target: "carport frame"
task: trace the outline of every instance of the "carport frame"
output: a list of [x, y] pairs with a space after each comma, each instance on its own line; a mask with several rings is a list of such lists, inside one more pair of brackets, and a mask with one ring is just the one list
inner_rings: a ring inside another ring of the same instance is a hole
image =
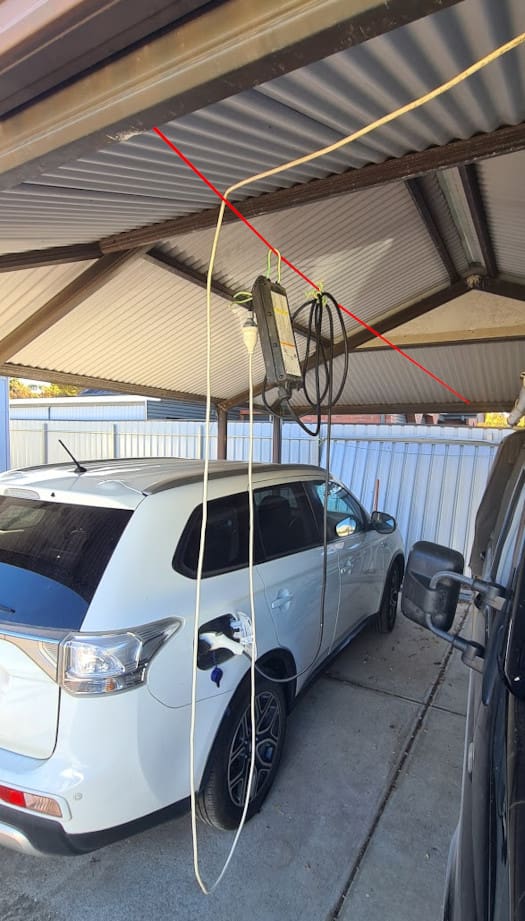
[[[474, 289], [525, 301], [525, 285], [499, 276], [475, 165], [479, 161], [525, 149], [525, 122], [395, 159], [319, 179], [245, 200], [239, 204], [239, 212], [250, 218], [398, 181], [404, 182], [432, 243], [450, 279], [450, 285], [438, 291], [431, 292], [413, 303], [400, 305], [375, 321], [374, 331], [384, 334]], [[29, 376], [86, 386], [96, 385], [129, 392], [131, 386], [136, 393], [200, 402], [206, 401], [204, 395], [134, 385], [127, 382], [104, 381], [84, 375], [67, 374], [13, 364], [7, 359], [77, 306], [131, 260], [142, 258], [198, 287], [206, 288], [207, 276], [159, 247], [161, 241], [179, 234], [211, 228], [217, 220], [218, 209], [208, 209], [200, 213], [187, 215], [100, 239], [93, 242], [0, 255], [0, 273], [95, 259], [94, 264], [0, 342], [0, 370], [8, 375]], [[460, 277], [442, 234], [434, 218], [420, 178], [449, 168], [458, 168], [486, 266], [470, 266], [465, 278]], [[243, 391], [228, 399], [211, 396], [219, 418], [218, 457], [226, 457], [228, 410], [247, 401], [248, 393]], [[348, 335], [349, 349], [356, 349], [375, 338], [369, 328], [361, 328]], [[211, 284], [212, 293], [231, 301], [235, 292], [214, 278]], [[339, 407], [344, 412], [376, 412], [378, 406]], [[236, 220], [236, 216], [226, 209], [225, 222]], [[337, 343], [335, 356], [343, 352], [343, 343]], [[262, 393], [262, 384], [254, 388], [255, 397]], [[308, 413], [310, 407], [300, 407], [299, 412]], [[92, 276], [99, 281], [90, 286], [91, 281]], [[306, 330], [300, 328], [299, 335], [306, 335]], [[470, 404], [471, 411], [476, 411], [477, 405]], [[275, 453], [280, 454], [277, 443]]]

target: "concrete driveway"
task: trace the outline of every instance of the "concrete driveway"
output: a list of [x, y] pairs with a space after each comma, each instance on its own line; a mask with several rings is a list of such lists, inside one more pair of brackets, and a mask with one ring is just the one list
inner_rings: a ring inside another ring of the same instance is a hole
[[[367, 628], [331, 665], [306, 694], [290, 717], [287, 743], [279, 777], [261, 813], [246, 827], [227, 875], [217, 892], [207, 898], [198, 889], [193, 873], [189, 815], [85, 857], [36, 859], [3, 850], [0, 916], [4, 921], [70, 921], [71, 917], [101, 921], [132, 921], [175, 918], [179, 921], [271, 921], [439, 921], [448, 845], [458, 814], [467, 680], [468, 674], [456, 651], [401, 616], [392, 635], [380, 637]], [[229, 849], [230, 836], [199, 825], [200, 859], [205, 879], [214, 880]], [[121, 782], [126, 782], [124, 758]]]

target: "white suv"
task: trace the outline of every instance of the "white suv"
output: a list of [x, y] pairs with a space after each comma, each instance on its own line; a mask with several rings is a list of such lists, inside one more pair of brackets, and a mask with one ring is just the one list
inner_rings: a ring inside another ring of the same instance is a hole
[[[159, 821], [188, 806], [190, 714], [196, 575], [200, 535], [203, 463], [176, 459], [88, 462], [85, 470], [69, 464], [8, 472], [0, 476], [0, 843], [27, 853], [83, 853]], [[373, 617], [380, 632], [393, 629], [404, 564], [402, 542], [393, 518], [380, 512], [369, 516], [342, 484], [330, 479], [327, 500], [326, 587], [323, 606], [323, 508], [326, 472], [313, 466], [254, 466], [254, 569], [258, 667], [256, 765], [249, 815], [258, 810], [274, 779], [284, 742], [286, 716], [296, 696], [317, 669]], [[195, 757], [200, 817], [221, 828], [235, 827], [241, 815], [250, 758], [249, 657], [234, 654], [238, 626], [249, 613], [247, 468], [243, 463], [211, 463], [199, 633]]]

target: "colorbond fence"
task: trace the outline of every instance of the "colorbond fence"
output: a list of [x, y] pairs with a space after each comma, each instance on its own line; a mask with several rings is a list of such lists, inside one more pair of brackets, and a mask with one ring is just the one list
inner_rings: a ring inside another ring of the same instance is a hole
[[[396, 516], [407, 547], [420, 539], [433, 540], [460, 550], [467, 558], [472, 540], [475, 514], [498, 443], [508, 434], [508, 430], [399, 425], [337, 425], [332, 428], [331, 471], [345, 482], [366, 508], [370, 509], [378, 491], [378, 507]], [[65, 454], [58, 440], [62, 439], [78, 459], [168, 456], [203, 458], [205, 429], [202, 422], [133, 421], [92, 423], [58, 421], [12, 420], [11, 425], [11, 466], [16, 467], [65, 461]], [[317, 463], [326, 461], [326, 439], [309, 438], [292, 422], [283, 424], [282, 459], [284, 463]], [[229, 423], [228, 428], [228, 459], [244, 460], [248, 454], [248, 426], [244, 423]], [[272, 423], [255, 423], [254, 460], [270, 462], [272, 455]], [[217, 456], [217, 425], [212, 423], [211, 457]]]

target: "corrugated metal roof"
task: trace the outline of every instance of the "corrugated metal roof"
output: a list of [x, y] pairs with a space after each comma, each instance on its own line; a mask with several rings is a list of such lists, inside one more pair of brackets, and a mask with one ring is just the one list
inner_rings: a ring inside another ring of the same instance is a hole
[[50, 298], [61, 290], [74, 279], [92, 263], [88, 262], [78, 263], [39, 268], [9, 273], [1, 275], [0, 292], [0, 337], [3, 337], [25, 320]]
[[[445, 80], [525, 27], [525, 5], [518, 0], [466, 0], [458, 5], [170, 123], [164, 130], [220, 188], [252, 173], [332, 141]], [[11, 359], [25, 366], [121, 382], [128, 389], [145, 386], [205, 394], [205, 297], [201, 289], [148, 262], [135, 262]], [[371, 324], [391, 311], [449, 286], [449, 274], [404, 183], [395, 183], [259, 217], [253, 223], [283, 254], [348, 308]], [[0, 243], [8, 252], [29, 245], [83, 242], [180, 214], [200, 211], [216, 204], [216, 197], [150, 132], [56, 168], [37, 179], [0, 195]], [[244, 197], [426, 148], [525, 119], [525, 51], [522, 47], [437, 101], [366, 138], [353, 147], [243, 190]], [[525, 363], [522, 345], [515, 341], [507, 345], [463, 346], [417, 350], [416, 358], [473, 401], [508, 401], [517, 388], [517, 374]], [[413, 404], [438, 407], [456, 400], [436, 383], [394, 353], [376, 350], [350, 356], [352, 372], [342, 402], [382, 406]], [[523, 177], [525, 154], [515, 154], [477, 166], [500, 271], [523, 278]], [[457, 170], [422, 179], [421, 187], [458, 273], [483, 259]], [[0, 337], [11, 331], [88, 266], [83, 264], [13, 272], [2, 277]], [[214, 296], [212, 394], [230, 400], [247, 388], [247, 361], [238, 318], [224, 300]], [[266, 269], [266, 248], [238, 222], [222, 228], [214, 276], [234, 290], [245, 289]], [[163, 244], [163, 249], [206, 273], [213, 231], [189, 232]], [[307, 284], [284, 268], [282, 277], [293, 309], [307, 297]], [[265, 369], [259, 349], [255, 358], [255, 381], [260, 384]], [[348, 318], [348, 331], [359, 325]]]
[[[312, 204], [258, 218], [253, 221], [255, 227], [314, 282], [321, 283], [346, 307], [366, 321], [373, 320], [397, 303], [416, 298], [432, 289], [447, 286], [448, 276], [427, 234], [417, 211], [404, 185], [392, 184], [387, 186]], [[234, 291], [251, 287], [256, 276], [266, 272], [267, 249], [242, 223], [227, 224], [222, 228], [214, 274]], [[203, 272], [207, 271], [213, 234], [211, 230], [183, 235], [163, 247]], [[282, 280], [293, 311], [309, 296], [308, 284], [283, 265]], [[358, 325], [353, 319], [345, 317], [347, 329], [355, 329]], [[272, 278], [276, 271], [276, 258], [272, 257]]]
[[[438, 85], [499, 44], [525, 29], [525, 7], [520, 0], [466, 0], [458, 5], [371, 40], [166, 125], [165, 131], [222, 190], [239, 179], [328, 143]], [[0, 195], [0, 234], [11, 241], [48, 238], [54, 242], [82, 241], [155, 221], [159, 218], [197, 211], [216, 203], [213, 196], [157, 137], [149, 132], [50, 171], [33, 182]], [[525, 114], [525, 50], [522, 46], [443, 97], [383, 128], [352, 146], [315, 162], [243, 189], [243, 197], [392, 157], [524, 120]], [[79, 202], [83, 204], [84, 222], [77, 222]], [[49, 226], [51, 216], [57, 224]]]
[[[14, 356], [13, 361], [43, 368], [99, 377], [136, 385], [152, 386], [201, 394], [206, 392], [205, 365], [205, 299], [203, 291], [151, 264], [137, 263], [127, 268], [100, 291]], [[213, 297], [213, 339], [212, 392], [220, 396], [233, 396], [247, 382], [247, 359], [238, 319], [224, 300]], [[258, 353], [253, 364], [257, 381], [265, 374], [262, 358]]]
[[481, 163], [479, 167], [480, 182], [498, 265], [501, 272], [520, 277], [525, 276], [525, 152], [518, 153]]
[[[525, 340], [504, 342], [476, 343], [404, 349], [407, 353], [475, 404], [500, 402], [504, 406], [510, 393], [517, 395], [520, 385], [519, 375], [525, 366]], [[375, 349], [371, 352], [367, 350], [351, 352], [347, 382], [341, 397], [341, 405], [412, 406], [417, 410], [418, 405], [433, 406], [437, 412], [440, 407], [457, 399], [429, 376], [392, 350]], [[301, 394], [293, 399], [296, 404], [301, 404]], [[338, 362], [337, 372], [341, 372], [341, 362]], [[468, 406], [458, 402], [467, 412]], [[335, 386], [339, 383], [336, 372]]]

